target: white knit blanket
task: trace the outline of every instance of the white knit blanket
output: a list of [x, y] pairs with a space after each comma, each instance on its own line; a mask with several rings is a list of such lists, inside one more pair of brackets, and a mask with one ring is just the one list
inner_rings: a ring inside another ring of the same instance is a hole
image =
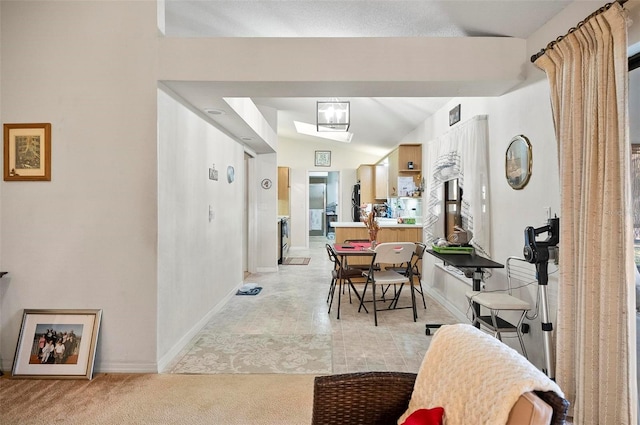
[[398, 424], [402, 424], [408, 415], [417, 409], [443, 406], [445, 413], [444, 425], [495, 425], [506, 424], [511, 409], [522, 393], [535, 390], [556, 392], [560, 396], [565, 397], [559, 386], [533, 365], [523, 356], [500, 341], [468, 324], [443, 326], [435, 333], [420, 368], [407, 412], [399, 419]]

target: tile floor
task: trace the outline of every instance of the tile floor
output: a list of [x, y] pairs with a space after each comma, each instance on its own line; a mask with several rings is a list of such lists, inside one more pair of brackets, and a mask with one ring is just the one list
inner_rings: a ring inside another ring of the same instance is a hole
[[[312, 258], [308, 265], [281, 265], [277, 273], [252, 274], [245, 279], [245, 283], [255, 283], [263, 288], [260, 294], [253, 296], [233, 296], [166, 369], [170, 373], [305, 373], [322, 374], [367, 371], [398, 371], [417, 372], [430, 340], [425, 334], [425, 323], [457, 323], [455, 317], [431, 298], [427, 297], [427, 310], [419, 302], [417, 322], [413, 322], [410, 308], [379, 313], [379, 326], [374, 326], [372, 313], [359, 312], [357, 303], [350, 304], [347, 296], [342, 300], [340, 321], [336, 317], [336, 299], [330, 314], [326, 303], [332, 266], [325, 251], [325, 244], [334, 242], [322, 237], [311, 237], [309, 249], [290, 250], [288, 256]], [[410, 292], [405, 291], [400, 305], [410, 305]]]

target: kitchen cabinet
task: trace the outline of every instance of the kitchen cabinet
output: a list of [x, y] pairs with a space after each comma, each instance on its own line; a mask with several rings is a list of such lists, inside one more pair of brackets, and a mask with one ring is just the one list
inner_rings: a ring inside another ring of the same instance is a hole
[[[422, 144], [409, 144], [407, 145], [399, 145], [398, 150], [399, 172], [404, 173], [412, 173], [421, 171], [422, 157]], [[409, 163], [412, 163], [413, 168], [409, 168]]]
[[361, 203], [373, 204], [382, 201], [386, 201], [388, 196], [387, 181], [387, 167], [380, 164], [366, 164], [364, 165], [360, 165], [357, 170], [357, 177], [361, 187]]
[[400, 227], [395, 229], [395, 234], [396, 240], [393, 242], [401, 242], [405, 241], [422, 242], [422, 227], [418, 228], [406, 228]]
[[378, 200], [386, 200], [388, 197], [388, 167], [385, 165], [379, 165], [381, 164], [375, 166], [375, 198]]
[[[378, 243], [389, 242], [418, 242], [422, 241], [422, 225], [397, 225], [395, 226], [382, 226], [378, 233]], [[340, 226], [335, 227], [336, 239], [337, 242], [342, 242], [349, 239], [368, 239], [368, 229], [363, 225], [357, 226], [361, 223], [354, 223], [354, 226]]]
[[399, 161], [398, 163], [399, 153], [397, 148], [388, 155], [388, 193], [389, 197], [398, 197], [398, 175], [399, 171], [398, 167]]
[[[398, 177], [412, 177], [416, 186], [419, 187], [421, 182], [422, 168], [422, 144], [405, 144], [399, 146], [388, 155], [388, 197], [398, 197]], [[410, 164], [414, 168], [409, 168]]]
[[289, 208], [290, 198], [289, 194], [290, 190], [290, 178], [289, 180], [290, 168], [288, 167], [278, 167], [278, 215], [285, 216], [290, 215], [290, 206]]
[[357, 170], [357, 178], [360, 183], [361, 199], [361, 204], [371, 204], [375, 203], [375, 170], [376, 166], [371, 164], [365, 164], [359, 166]]

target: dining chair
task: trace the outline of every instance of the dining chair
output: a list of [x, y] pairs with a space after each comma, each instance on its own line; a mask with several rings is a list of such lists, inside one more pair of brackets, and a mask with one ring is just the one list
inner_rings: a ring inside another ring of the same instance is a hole
[[[366, 293], [369, 286], [371, 287], [375, 326], [378, 325], [377, 313], [380, 311], [403, 308], [412, 308], [414, 323], [417, 319], [414, 285], [409, 285], [411, 292], [411, 306], [405, 307], [398, 307], [397, 305], [405, 283], [410, 283], [412, 280], [411, 261], [416, 245], [412, 242], [389, 242], [379, 244], [375, 247], [371, 262], [368, 270], [363, 272], [366, 278], [365, 285], [360, 298], [360, 303], [359, 312], [364, 306]], [[400, 287], [394, 294], [393, 298], [385, 309], [378, 309], [377, 302], [386, 300], [382, 299], [378, 300], [377, 291], [376, 287], [387, 288], [391, 285], [400, 285]], [[386, 265], [392, 268], [403, 264], [405, 265], [406, 273], [399, 273], [391, 269], [383, 268]]]
[[[504, 333], [515, 333], [519, 341], [524, 357], [528, 357], [523, 339], [522, 325], [527, 313], [531, 308], [531, 304], [512, 295], [515, 283], [519, 287], [527, 286], [531, 284], [537, 283], [537, 275], [534, 265], [519, 257], [508, 257], [506, 262], [507, 282], [507, 290], [497, 290], [469, 291], [465, 294], [470, 304], [476, 303], [483, 309], [488, 310], [488, 315], [476, 314], [475, 310], [471, 308], [473, 313], [472, 324], [479, 324], [493, 332], [493, 336], [501, 340]], [[506, 318], [505, 314], [510, 314], [516, 319]]]
[[336, 289], [338, 286], [338, 296], [337, 319], [340, 319], [340, 310], [341, 298], [344, 288], [343, 286], [344, 282], [348, 282], [349, 298], [349, 302], [352, 303], [351, 294], [352, 289], [360, 302], [360, 296], [356, 290], [354, 285], [352, 279], [357, 278], [363, 278], [361, 269], [355, 269], [345, 266], [331, 244], [326, 244], [326, 249], [330, 260], [333, 264], [333, 268], [331, 272], [332, 279], [330, 285], [327, 301], [329, 305], [328, 313], [330, 314]]
[[[415, 247], [411, 262], [411, 271], [413, 278], [418, 279], [412, 281], [412, 284], [415, 285], [415, 291], [421, 296], [423, 304], [424, 309], [426, 309], [426, 303], [423, 288], [421, 282], [420, 262], [422, 261], [427, 245], [421, 242], [415, 242]], [[407, 271], [406, 267], [394, 267], [392, 268], [387, 268], [388, 271], [390, 269], [400, 273], [407, 275], [408, 271]]]

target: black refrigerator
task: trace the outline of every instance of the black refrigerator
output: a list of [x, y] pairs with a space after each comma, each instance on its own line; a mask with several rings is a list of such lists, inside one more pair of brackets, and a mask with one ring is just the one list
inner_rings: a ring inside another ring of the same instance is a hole
[[360, 184], [358, 183], [354, 185], [352, 195], [352, 217], [354, 222], [360, 222], [360, 213], [361, 191]]

